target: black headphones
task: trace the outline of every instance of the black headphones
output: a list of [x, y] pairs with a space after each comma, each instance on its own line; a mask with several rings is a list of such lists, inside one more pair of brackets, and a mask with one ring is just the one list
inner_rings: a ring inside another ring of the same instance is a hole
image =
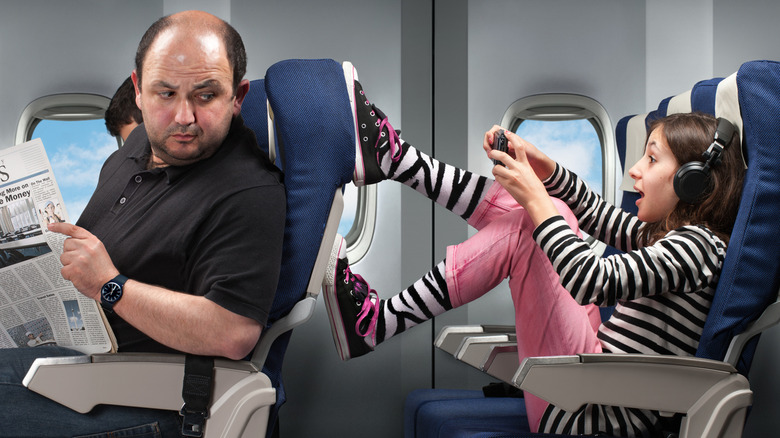
[[717, 118], [718, 124], [713, 141], [706, 151], [703, 152], [704, 164], [700, 161], [693, 161], [686, 163], [679, 168], [675, 175], [673, 184], [675, 192], [682, 201], [687, 203], [694, 204], [702, 200], [711, 189], [710, 172], [711, 168], [717, 165], [721, 162], [721, 156], [724, 150], [729, 144], [736, 129], [732, 123], [723, 118]]

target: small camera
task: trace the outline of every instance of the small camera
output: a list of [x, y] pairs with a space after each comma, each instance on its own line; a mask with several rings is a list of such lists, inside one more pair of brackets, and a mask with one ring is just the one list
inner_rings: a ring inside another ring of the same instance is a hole
[[[498, 150], [507, 153], [508, 151], [507, 143], [507, 139], [504, 133], [504, 130], [498, 130], [494, 135], [494, 139], [492, 147], [494, 150]], [[504, 165], [500, 160], [492, 159], [494, 165]]]

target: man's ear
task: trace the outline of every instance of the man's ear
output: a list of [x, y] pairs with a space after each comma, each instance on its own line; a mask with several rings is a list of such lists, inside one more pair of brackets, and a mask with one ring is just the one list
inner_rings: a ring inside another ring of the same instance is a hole
[[233, 114], [234, 117], [240, 114], [242, 104], [250, 88], [250, 83], [248, 79], [243, 79], [239, 84], [236, 90], [236, 94], [235, 98]]
[[134, 85], [135, 91], [135, 101], [138, 108], [141, 109], [141, 99], [140, 86], [136, 70], [133, 70], [131, 74], [131, 79]]

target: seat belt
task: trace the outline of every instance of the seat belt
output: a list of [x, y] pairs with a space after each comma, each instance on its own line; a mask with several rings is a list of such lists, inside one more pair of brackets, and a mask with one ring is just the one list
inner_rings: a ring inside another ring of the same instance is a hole
[[180, 411], [182, 418], [182, 435], [189, 437], [203, 437], [205, 422], [209, 415], [208, 410], [212, 395], [214, 362], [214, 358], [187, 354], [185, 358], [185, 367], [182, 391], [182, 396], [184, 403]]

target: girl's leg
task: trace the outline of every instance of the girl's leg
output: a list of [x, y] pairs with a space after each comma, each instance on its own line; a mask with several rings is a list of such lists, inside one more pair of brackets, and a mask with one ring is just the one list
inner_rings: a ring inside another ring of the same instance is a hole
[[[324, 295], [335, 342], [343, 361], [371, 352], [374, 346], [389, 338], [450, 309], [474, 300], [491, 290], [508, 276], [514, 293], [522, 289], [541, 290], [549, 289], [553, 285], [556, 294], [565, 296], [573, 307], [579, 307], [559, 284], [557, 275], [545, 255], [532, 239], [533, 225], [524, 210], [520, 209], [499, 217], [464, 243], [448, 248], [447, 258], [410, 287], [387, 300], [380, 300], [362, 277], [350, 272], [343, 244], [338, 241], [332, 256], [333, 275], [325, 282]], [[575, 218], [562, 202], [555, 200], [556, 204], [571, 226], [576, 226]], [[594, 327], [598, 327], [598, 312], [595, 313]], [[517, 296], [515, 300], [517, 306], [524, 306]], [[543, 288], [536, 287], [536, 282], [543, 283]], [[589, 323], [590, 314], [584, 313]]]
[[439, 161], [421, 152], [400, 138], [389, 122], [387, 117], [374, 105], [369, 102], [357, 80], [356, 72], [346, 72], [348, 84], [351, 79], [354, 87], [351, 98], [355, 103], [355, 118], [357, 125], [357, 135], [360, 146], [357, 154], [354, 181], [356, 185], [372, 184], [387, 179], [395, 180], [410, 187], [456, 214], [467, 220], [482, 198], [485, 192], [492, 184], [493, 180]]
[[[451, 301], [454, 307], [470, 302], [484, 294], [482, 285], [495, 285], [507, 276], [515, 309], [515, 319], [519, 358], [538, 356], [563, 355], [602, 352], [596, 333], [601, 320], [596, 306], [582, 306], [575, 302], [568, 291], [561, 286], [557, 274], [546, 255], [530, 236], [534, 226], [527, 213], [521, 209], [500, 216], [462, 245], [448, 247], [446, 279]], [[547, 406], [546, 402], [530, 394], [525, 395], [530, 427], [535, 431]], [[557, 203], [558, 208], [571, 224], [572, 216], [562, 203]]]
[[[467, 219], [468, 224], [479, 230], [480, 230], [497, 218], [512, 210], [523, 209], [512, 196], [499, 184], [492, 184], [485, 192], [480, 202], [476, 207], [471, 216]], [[578, 231], [578, 227], [576, 219], [566, 206], [561, 202], [562, 206], [558, 208], [560, 212], [566, 212], [564, 215], [572, 228]], [[558, 203], [558, 200], [553, 201]]]
[[377, 294], [360, 275], [352, 273], [346, 255], [346, 244], [341, 236], [337, 236], [326, 271], [326, 275], [323, 284], [323, 295], [335, 344], [342, 360], [347, 360], [371, 352], [376, 344], [452, 308], [445, 279], [445, 261], [440, 263], [424, 276], [408, 288], [388, 300], [380, 300]]

